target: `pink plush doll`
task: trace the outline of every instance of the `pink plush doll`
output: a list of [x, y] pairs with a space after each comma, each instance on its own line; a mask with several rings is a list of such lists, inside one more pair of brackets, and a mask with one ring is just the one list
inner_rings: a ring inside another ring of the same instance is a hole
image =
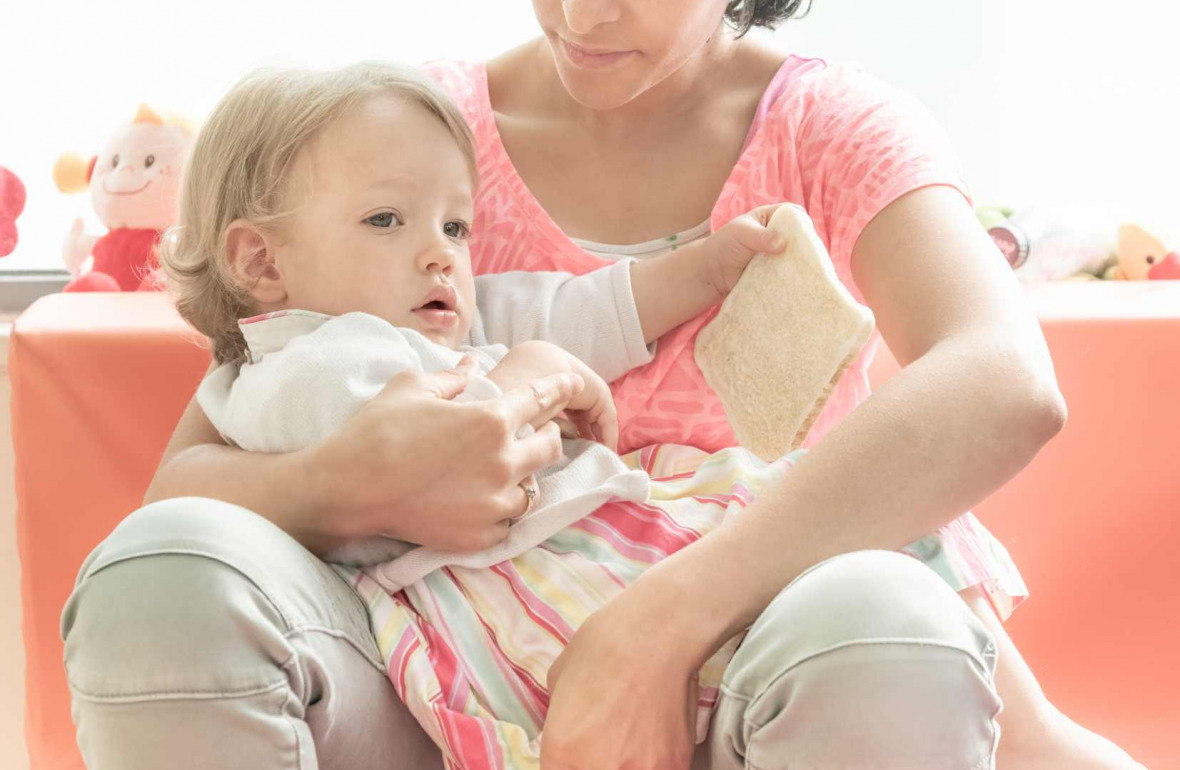
[[[134, 120], [117, 128], [100, 155], [87, 161], [71, 153], [60, 157], [54, 167], [54, 179], [60, 191], [71, 193], [89, 188], [94, 209], [109, 232], [99, 236], [86, 233], [81, 219], [75, 220], [63, 248], [63, 259], [73, 278], [63, 291], [130, 291], [156, 288], [153, 272], [158, 266], [156, 248], [162, 233], [176, 222], [181, 172], [194, 139], [192, 130], [176, 121], [166, 121], [142, 104]], [[87, 270], [86, 257], [94, 257]]]
[[16, 220], [22, 212], [26, 201], [26, 190], [20, 179], [12, 172], [0, 166], [0, 257], [7, 256], [15, 250], [18, 238]]

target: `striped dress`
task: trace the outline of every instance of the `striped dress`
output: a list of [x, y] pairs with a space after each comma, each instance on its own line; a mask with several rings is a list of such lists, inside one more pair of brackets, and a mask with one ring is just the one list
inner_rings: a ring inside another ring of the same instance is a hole
[[[804, 449], [768, 464], [739, 447], [710, 454], [685, 446], [663, 445], [632, 452], [624, 457], [627, 466], [644, 470], [652, 477], [651, 496], [643, 503], [613, 501], [528, 552], [487, 569], [443, 568], [391, 596], [361, 569], [335, 566], [366, 601], [374, 633], [389, 677], [412, 714], [441, 749], [447, 767], [457, 770], [539, 770], [541, 732], [548, 706], [547, 671], [583, 621], [653, 565], [716, 528], [729, 516], [739, 514], [771, 477], [790, 471]], [[941, 535], [930, 535], [902, 550], [928, 564], [957, 590], [980, 581], [973, 563], [945, 550]], [[695, 740], [703, 742], [717, 701], [723, 672], [740, 640], [739, 635], [721, 647], [700, 670]], [[977, 554], [979, 564], [1011, 564], [1002, 546], [979, 527], [973, 539], [992, 550]], [[1021, 579], [1014, 569], [1006, 577], [1006, 584], [1019, 592]], [[972, 516], [966, 516], [956, 526], [978, 527]]]

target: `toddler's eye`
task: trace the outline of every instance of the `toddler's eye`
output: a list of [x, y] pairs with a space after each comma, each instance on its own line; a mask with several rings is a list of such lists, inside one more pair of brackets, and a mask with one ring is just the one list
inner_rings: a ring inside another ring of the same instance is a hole
[[451, 221], [444, 224], [444, 233], [449, 237], [459, 239], [466, 238], [470, 233], [469, 227], [464, 222], [458, 221]]
[[144, 165], [144, 169], [150, 168], [154, 165], [155, 161], [155, 156], [150, 154], [145, 158]]
[[381, 228], [387, 228], [391, 227], [395, 224], [401, 224], [400, 219], [392, 212], [384, 212], [368, 217], [365, 221], [373, 226]]

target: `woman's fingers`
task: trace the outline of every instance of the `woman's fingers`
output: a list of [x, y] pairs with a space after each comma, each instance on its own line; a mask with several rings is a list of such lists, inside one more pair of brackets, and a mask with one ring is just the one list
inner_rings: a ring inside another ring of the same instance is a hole
[[512, 449], [515, 470], [512, 475], [517, 478], [524, 479], [555, 463], [561, 458], [562, 448], [560, 430], [556, 422], [549, 422], [536, 431], [532, 435], [514, 442]]
[[584, 386], [582, 378], [575, 374], [564, 373], [547, 376], [507, 392], [499, 399], [500, 407], [514, 432], [527, 423], [537, 428], [552, 420]]
[[416, 393], [430, 395], [443, 400], [451, 400], [464, 391], [467, 386], [470, 377], [474, 372], [474, 361], [465, 356], [468, 365], [461, 361], [459, 366], [451, 370], [442, 370], [431, 373], [407, 370], [399, 373], [390, 379], [377, 398], [395, 398]]

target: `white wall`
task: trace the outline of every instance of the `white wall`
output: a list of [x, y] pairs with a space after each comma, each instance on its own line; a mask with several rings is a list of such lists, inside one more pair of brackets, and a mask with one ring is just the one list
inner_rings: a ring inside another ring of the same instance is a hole
[[[1052, 202], [1117, 207], [1129, 215], [1180, 224], [1180, 64], [1176, 57], [1180, 12], [1174, 4], [1143, 0], [1103, 3], [1086, 0], [815, 0], [812, 15], [781, 30], [782, 39], [804, 51], [836, 59], [858, 59], [873, 71], [919, 95], [946, 125], [960, 152], [979, 200], [1020, 204]], [[535, 27], [528, 0], [446, 0], [442, 2], [339, 0], [331, 8], [310, 0], [105, 0], [101, 2], [3, 3], [0, 26], [6, 33], [0, 61], [0, 163], [14, 169], [29, 186], [30, 202], [22, 221], [22, 245], [0, 267], [56, 266], [60, 242], [74, 216], [89, 213], [85, 196], [66, 197], [54, 190], [49, 173], [56, 155], [68, 149], [91, 154], [112, 127], [128, 119], [141, 99], [200, 117], [239, 73], [261, 63], [335, 64], [365, 58], [392, 58], [414, 62], [436, 57], [482, 58], [533, 36]]]
[[838, 59], [857, 59], [879, 75], [916, 93], [946, 126], [959, 151], [979, 202], [1010, 202], [1017, 205], [1056, 203], [1081, 206], [1110, 206], [1126, 215], [1159, 223], [1180, 232], [1180, 11], [1175, 4], [1146, 0], [1123, 0], [1117, 3], [1084, 0], [816, 0], [810, 17], [784, 33], [801, 49]]

